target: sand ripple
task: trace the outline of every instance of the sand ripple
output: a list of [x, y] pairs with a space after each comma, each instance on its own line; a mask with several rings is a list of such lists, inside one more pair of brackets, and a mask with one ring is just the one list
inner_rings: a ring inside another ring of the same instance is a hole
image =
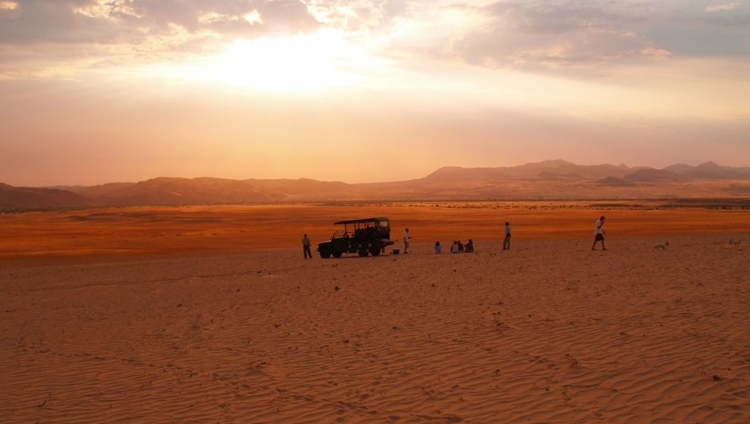
[[670, 251], [653, 251], [651, 238], [612, 240], [609, 252], [590, 252], [588, 240], [516, 242], [512, 251], [502, 252], [499, 245], [480, 246], [476, 254], [432, 256], [427, 245], [417, 246], [413, 255], [302, 261], [296, 249], [111, 263], [1, 269], [0, 274], [3, 321], [0, 325], [0, 414], [6, 422], [279, 423], [479, 423], [502, 422], [571, 423], [750, 422], [750, 271], [747, 250], [729, 249], [710, 236], [672, 238]]

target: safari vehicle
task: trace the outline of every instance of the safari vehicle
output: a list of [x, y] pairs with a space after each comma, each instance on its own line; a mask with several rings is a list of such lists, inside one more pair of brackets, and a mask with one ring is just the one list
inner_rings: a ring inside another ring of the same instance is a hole
[[358, 253], [360, 257], [365, 257], [369, 255], [377, 256], [384, 250], [386, 246], [393, 245], [394, 241], [390, 239], [390, 225], [387, 217], [374, 217], [376, 218], [355, 219], [335, 222], [334, 225], [343, 225], [343, 232], [336, 231], [333, 235], [330, 240], [319, 243], [317, 249], [321, 258], [340, 257], [345, 253]]

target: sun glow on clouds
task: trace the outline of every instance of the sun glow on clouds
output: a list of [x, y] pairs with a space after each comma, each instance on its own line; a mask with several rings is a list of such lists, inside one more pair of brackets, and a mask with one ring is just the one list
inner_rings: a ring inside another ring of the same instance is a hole
[[712, 12], [727, 11], [735, 9], [737, 7], [738, 3], [728, 3], [726, 4], [721, 4], [709, 6], [706, 7], [705, 11], [708, 12]]
[[241, 17], [237, 16], [232, 16], [220, 14], [213, 12], [206, 13], [198, 17], [198, 22], [201, 24], [210, 24], [220, 22], [235, 22], [243, 19], [247, 22], [254, 25], [255, 24], [262, 23], [264, 22], [260, 14], [257, 10], [253, 10], [253, 11], [246, 14]]
[[18, 5], [16, 2], [12, 1], [0, 1], [0, 10], [14, 10], [18, 9]]
[[122, 0], [96, 0], [98, 1], [94, 4], [75, 9], [74, 13], [92, 18], [107, 19], [111, 18], [113, 13], [115, 12], [131, 16], [137, 18], [143, 17], [137, 13], [129, 4]]
[[307, 35], [276, 38], [265, 37], [252, 40], [240, 39], [236, 40], [220, 54], [200, 61], [178, 66], [162, 67], [153, 72], [169, 77], [177, 77], [191, 82], [220, 83], [262, 91], [275, 92], [306, 92], [345, 87], [367, 83], [366, 73], [380, 67], [380, 61], [368, 55], [366, 51], [349, 41], [338, 32], [329, 30]]

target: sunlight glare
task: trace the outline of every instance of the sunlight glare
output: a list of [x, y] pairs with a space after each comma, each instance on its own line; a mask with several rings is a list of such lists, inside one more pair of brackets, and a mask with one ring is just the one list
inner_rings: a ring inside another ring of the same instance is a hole
[[262, 91], [283, 92], [295, 92], [316, 91], [328, 88], [346, 87], [367, 82], [366, 72], [378, 66], [378, 62], [364, 51], [334, 31], [321, 31], [314, 34], [282, 38], [261, 38], [253, 40], [238, 39], [222, 53], [192, 67], [181, 67], [180, 73], [183, 78], [194, 81], [207, 82], [218, 82], [240, 87], [247, 87]]

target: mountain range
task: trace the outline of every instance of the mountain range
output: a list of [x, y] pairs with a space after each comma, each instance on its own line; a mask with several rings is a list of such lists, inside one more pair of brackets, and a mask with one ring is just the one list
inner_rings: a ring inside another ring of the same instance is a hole
[[0, 210], [7, 211], [100, 207], [275, 203], [306, 202], [474, 200], [579, 200], [604, 199], [695, 198], [735, 198], [750, 197], [750, 167], [728, 167], [709, 162], [694, 166], [678, 164], [661, 169], [620, 165], [579, 165], [562, 160], [549, 160], [520, 166], [476, 168], [443, 167], [423, 178], [407, 181], [353, 184], [307, 179], [256, 179], [238, 180], [214, 178], [158, 178], [132, 183], [110, 183], [96, 186], [18, 187], [0, 183]]

